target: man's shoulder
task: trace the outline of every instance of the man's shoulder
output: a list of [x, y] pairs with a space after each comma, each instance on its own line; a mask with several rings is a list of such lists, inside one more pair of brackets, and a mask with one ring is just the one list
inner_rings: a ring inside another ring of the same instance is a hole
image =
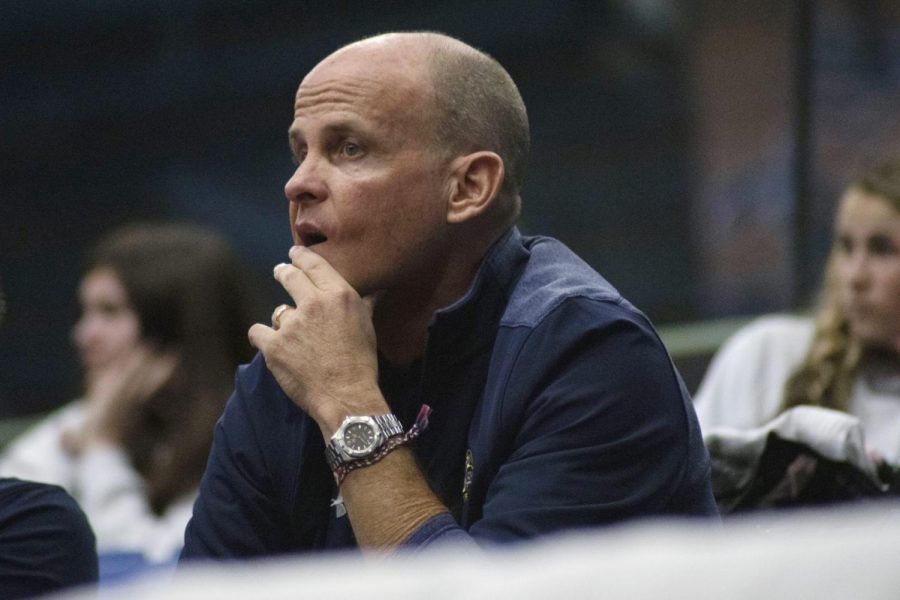
[[38, 527], [41, 523], [54, 524], [55, 529], [75, 532], [93, 538], [90, 527], [80, 507], [67, 491], [56, 485], [12, 478], [0, 478], [0, 525], [14, 524], [18, 527], [26, 528], [30, 525]]
[[57, 485], [5, 477], [0, 479], [0, 506], [9, 507], [19, 501], [30, 503], [36, 500], [50, 504], [75, 504], [64, 490]]
[[96, 582], [98, 578], [98, 566], [95, 537], [85, 515], [74, 499], [59, 486], [3, 477], [0, 481], [0, 546], [7, 557], [15, 557], [15, 560], [6, 560], [0, 568], [0, 597], [29, 597], [71, 586]]
[[528, 250], [528, 259], [511, 293], [501, 322], [502, 326], [517, 326], [534, 327], [565, 301], [578, 298], [592, 300], [596, 310], [613, 315], [638, 315], [638, 311], [600, 274], [559, 240], [543, 236], [522, 237], [523, 246]]

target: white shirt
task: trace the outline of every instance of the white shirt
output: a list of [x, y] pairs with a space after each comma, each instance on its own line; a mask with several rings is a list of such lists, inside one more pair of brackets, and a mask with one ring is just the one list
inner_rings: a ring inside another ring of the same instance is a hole
[[69, 492], [85, 512], [97, 539], [98, 552], [140, 552], [148, 562], [163, 562], [171, 559], [182, 547], [185, 527], [191, 515], [196, 490], [174, 501], [161, 517], [154, 514], [146, 497], [142, 478], [133, 468], [123, 450], [112, 446], [92, 448], [74, 458], [63, 449], [60, 440], [63, 432], [78, 427], [86, 418], [85, 402], [76, 401], [56, 411], [11, 443], [0, 456], [0, 476], [25, 479], [59, 485]]
[[[749, 429], [764, 425], [776, 416], [782, 404], [785, 381], [802, 362], [812, 340], [813, 324], [810, 319], [790, 316], [778, 315], [761, 317], [735, 333], [722, 347], [713, 359], [694, 398], [696, 410], [704, 433], [723, 427]], [[859, 418], [862, 424], [867, 446], [876, 450], [892, 465], [900, 464], [900, 395], [860, 376], [854, 383], [849, 412]]]

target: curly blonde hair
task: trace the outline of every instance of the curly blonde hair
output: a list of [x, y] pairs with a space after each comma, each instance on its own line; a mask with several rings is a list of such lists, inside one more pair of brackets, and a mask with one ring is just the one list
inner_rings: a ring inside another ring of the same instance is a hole
[[[834, 244], [825, 271], [825, 280], [814, 322], [814, 333], [810, 347], [802, 363], [788, 379], [785, 385], [783, 410], [800, 405], [813, 405], [848, 411], [854, 382], [864, 353], [862, 345], [851, 333], [839, 295], [839, 279], [837, 271], [837, 250]], [[900, 213], [900, 157], [871, 167], [850, 183], [847, 189], [854, 189], [869, 195], [882, 198]]]

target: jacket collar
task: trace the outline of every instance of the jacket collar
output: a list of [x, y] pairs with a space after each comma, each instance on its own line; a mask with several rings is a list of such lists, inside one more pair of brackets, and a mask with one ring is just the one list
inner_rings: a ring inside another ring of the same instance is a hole
[[435, 313], [429, 326], [428, 342], [426, 356], [429, 363], [438, 358], [445, 366], [461, 361], [481, 352], [493, 343], [497, 328], [511, 292], [523, 270], [530, 254], [523, 244], [522, 236], [516, 227], [512, 227], [497, 239], [487, 251], [466, 293], [458, 300]]

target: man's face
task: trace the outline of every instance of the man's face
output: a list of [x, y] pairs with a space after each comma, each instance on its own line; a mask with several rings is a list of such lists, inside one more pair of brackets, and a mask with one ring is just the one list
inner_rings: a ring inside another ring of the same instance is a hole
[[284, 187], [289, 201], [294, 243], [312, 248], [334, 267], [362, 295], [406, 285], [427, 274], [428, 264], [436, 258], [445, 229], [446, 162], [434, 152], [434, 136], [426, 78], [421, 67], [399, 53], [380, 48], [365, 52], [351, 47], [325, 60], [306, 77], [298, 89], [289, 137], [297, 168]]
[[852, 189], [845, 194], [838, 212], [836, 227], [836, 256], [842, 303], [853, 334], [864, 343], [900, 349], [900, 213], [884, 199]]

